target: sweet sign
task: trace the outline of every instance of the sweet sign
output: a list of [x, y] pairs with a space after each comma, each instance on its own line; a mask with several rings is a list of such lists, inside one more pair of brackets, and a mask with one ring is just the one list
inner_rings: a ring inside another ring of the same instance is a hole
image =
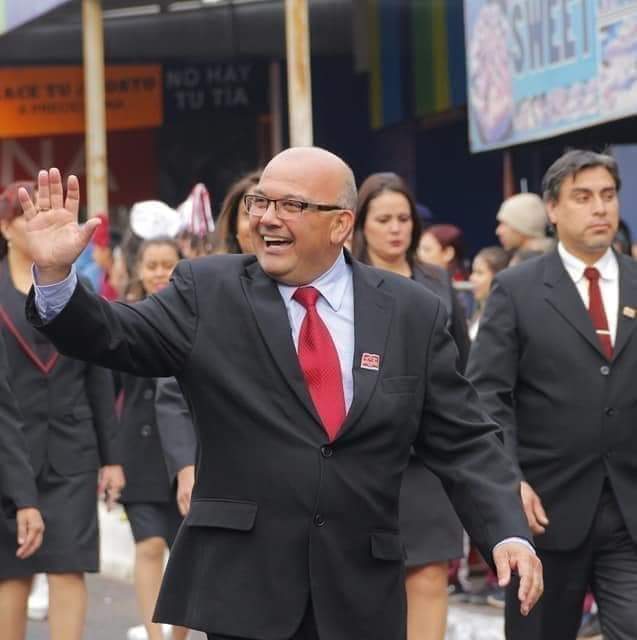
[[465, 24], [471, 149], [481, 151], [544, 138], [568, 131], [637, 113], [637, 0], [465, 0]]

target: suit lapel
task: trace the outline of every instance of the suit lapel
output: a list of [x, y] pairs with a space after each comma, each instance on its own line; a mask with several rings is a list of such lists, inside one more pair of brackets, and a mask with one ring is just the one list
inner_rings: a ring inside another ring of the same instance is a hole
[[[379, 288], [383, 281], [381, 272], [365, 268], [358, 262], [352, 261], [354, 295], [355, 346], [353, 368], [353, 380], [354, 390], [352, 404], [338, 436], [339, 437], [358, 420], [369, 402], [378, 380], [387, 347], [387, 342], [393, 307], [393, 298]], [[364, 353], [381, 356], [379, 370], [367, 369], [360, 367]]]
[[247, 274], [241, 278], [243, 287], [261, 334], [273, 359], [280, 370], [287, 383], [306, 409], [323, 430], [322, 423], [316, 411], [306, 386], [292, 338], [290, 323], [285, 306], [275, 282], [262, 271], [257, 262], [249, 265], [246, 270]]
[[637, 308], [637, 271], [635, 263], [631, 260], [622, 256], [618, 256], [620, 280], [619, 285], [619, 303], [617, 327], [617, 331], [614, 349], [613, 360], [615, 360], [627, 344], [637, 324], [637, 319], [632, 315]]
[[546, 256], [544, 279], [546, 290], [546, 301], [572, 325], [601, 355], [605, 357], [598, 339], [595, 333], [590, 316], [575, 285], [565, 268], [557, 250]]

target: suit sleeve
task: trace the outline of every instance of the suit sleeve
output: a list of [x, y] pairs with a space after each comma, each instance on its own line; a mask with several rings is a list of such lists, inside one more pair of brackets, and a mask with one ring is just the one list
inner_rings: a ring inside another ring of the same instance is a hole
[[16, 402], [8, 382], [8, 363], [4, 341], [0, 335], [0, 495], [11, 503], [12, 508], [36, 507], [38, 502], [34, 473], [30, 463], [28, 450], [26, 441], [22, 432], [22, 419]]
[[475, 386], [489, 416], [503, 428], [505, 448], [517, 465], [517, 448], [514, 397], [518, 368], [518, 346], [515, 309], [509, 295], [500, 282], [496, 279], [486, 304], [479, 328], [478, 334], [471, 350], [467, 371], [467, 376]]
[[503, 447], [499, 427], [486, 416], [473, 387], [455, 368], [456, 351], [452, 340], [446, 329], [446, 313], [440, 304], [428, 346], [427, 371], [427, 387], [416, 451], [431, 470], [439, 476], [465, 527], [487, 561], [491, 563], [493, 546], [509, 536], [532, 540], [522, 509], [519, 492], [520, 479], [512, 460]]
[[168, 472], [172, 483], [180, 470], [187, 466], [195, 464], [197, 452], [197, 437], [190, 413], [184, 397], [175, 378], [165, 378], [157, 380], [156, 399], [156, 413], [157, 425]]
[[36, 310], [33, 287], [28, 295], [26, 311], [29, 321], [46, 335], [61, 352], [71, 357], [88, 361], [106, 368], [120, 370], [144, 377], [165, 377], [175, 375], [181, 371], [190, 356], [197, 329], [197, 306], [191, 264], [184, 260], [176, 268], [169, 286], [159, 293], [134, 304], [108, 302], [90, 291], [79, 281], [70, 300], [58, 315], [48, 323], [43, 322]]
[[116, 439], [118, 426], [115, 411], [114, 379], [111, 372], [95, 365], [89, 365], [87, 369], [86, 382], [87, 393], [93, 416], [93, 424], [97, 438], [100, 466], [116, 464], [121, 464], [120, 456], [116, 449]]

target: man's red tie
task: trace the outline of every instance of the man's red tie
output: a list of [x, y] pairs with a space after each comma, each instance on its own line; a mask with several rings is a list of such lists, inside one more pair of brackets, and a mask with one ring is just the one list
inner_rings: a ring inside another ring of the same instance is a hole
[[584, 276], [589, 280], [589, 311], [596, 334], [601, 345], [602, 349], [608, 360], [612, 359], [613, 353], [613, 348], [607, 318], [604, 307], [599, 284], [600, 274], [598, 270], [594, 267], [587, 267], [584, 272]]
[[307, 310], [299, 333], [298, 355], [300, 363], [310, 394], [330, 441], [335, 438], [346, 416], [341, 369], [336, 348], [327, 328], [316, 310], [316, 304], [320, 294], [314, 287], [298, 288], [293, 297]]

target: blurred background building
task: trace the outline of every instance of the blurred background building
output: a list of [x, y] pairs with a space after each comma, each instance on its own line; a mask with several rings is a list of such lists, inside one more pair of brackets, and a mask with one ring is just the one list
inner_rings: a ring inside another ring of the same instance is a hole
[[[541, 176], [550, 162], [567, 146], [616, 147], [626, 177], [637, 164], [637, 56], [637, 0], [524, 0], [309, 0], [313, 142], [347, 158], [360, 180], [373, 171], [392, 170], [406, 177], [421, 201], [427, 204], [436, 218], [462, 226], [473, 248], [492, 243], [495, 214], [503, 198], [521, 190], [539, 191]], [[112, 213], [145, 198], [159, 198], [175, 206], [196, 182], [205, 182], [218, 206], [229, 182], [240, 173], [266, 162], [273, 152], [289, 144], [286, 65], [285, 2], [277, 0], [102, 0], [105, 55], [109, 206]], [[32, 176], [37, 169], [55, 162], [65, 171], [84, 172], [82, 0], [0, 0], [0, 184]], [[628, 186], [622, 214], [637, 233], [637, 193]]]

